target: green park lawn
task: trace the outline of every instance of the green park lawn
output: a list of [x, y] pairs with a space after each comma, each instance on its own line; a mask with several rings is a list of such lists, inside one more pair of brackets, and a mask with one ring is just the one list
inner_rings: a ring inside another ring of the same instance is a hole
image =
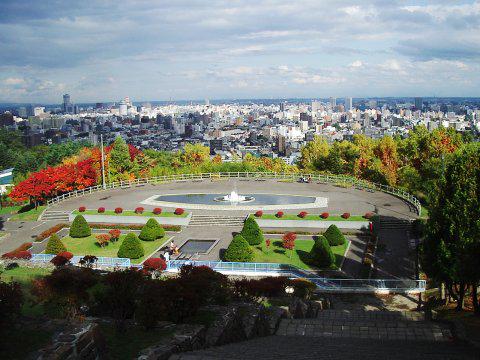
[[41, 214], [45, 208], [45, 206], [38, 206], [37, 209], [33, 208], [29, 210], [21, 212], [22, 209], [19, 209], [17, 213], [11, 216], [9, 220], [12, 221], [36, 221]]
[[172, 212], [163, 212], [157, 215], [150, 211], [145, 211], [140, 214], [132, 210], [123, 210], [123, 212], [119, 214], [115, 213], [114, 210], [106, 210], [102, 213], [100, 213], [96, 210], [87, 210], [83, 212], [76, 210], [72, 212], [73, 214], [96, 215], [104, 215], [127, 216], [138, 216], [161, 217], [179, 217], [183, 218], [188, 216], [189, 213], [185, 212], [181, 215], [177, 215]]
[[[293, 251], [287, 250], [282, 247], [282, 239], [271, 239], [270, 249], [267, 250], [265, 243], [264, 244], [252, 247], [254, 251], [254, 262], [275, 263], [290, 264], [303, 269], [312, 269], [316, 268], [308, 264], [308, 257], [315, 241], [311, 240], [297, 239], [295, 242], [295, 247]], [[348, 240], [344, 245], [334, 246], [331, 248], [336, 258], [335, 268], [339, 268], [348, 245]]]
[[360, 215], [353, 215], [346, 219], [345, 219], [339, 215], [331, 215], [326, 219], [321, 218], [319, 214], [308, 214], [305, 218], [301, 218], [296, 214], [285, 214], [280, 218], [275, 216], [275, 214], [264, 214], [260, 217], [256, 217], [252, 214], [250, 216], [256, 219], [275, 220], [305, 220], [328, 221], [369, 221], [369, 220]]
[[[109, 242], [109, 244], [103, 248], [96, 244], [96, 234], [83, 238], [74, 238], [67, 236], [61, 239], [67, 250], [75, 255], [94, 255], [100, 257], [116, 257], [120, 246], [126, 234], [120, 236], [119, 242]], [[132, 259], [132, 263], [140, 263], [149, 257], [159, 248], [169, 240], [168, 236], [154, 241], [140, 241], [144, 249], [145, 255], [138, 259]]]
[[21, 206], [11, 206], [9, 207], [4, 207], [0, 208], [0, 215], [8, 214], [12, 214], [15, 213], [23, 207]]
[[13, 281], [18, 282], [22, 284], [26, 284], [35, 278], [41, 276], [47, 275], [51, 273], [51, 269], [39, 268], [34, 268], [19, 267], [9, 270], [5, 270], [0, 276], [0, 280], [8, 282]]

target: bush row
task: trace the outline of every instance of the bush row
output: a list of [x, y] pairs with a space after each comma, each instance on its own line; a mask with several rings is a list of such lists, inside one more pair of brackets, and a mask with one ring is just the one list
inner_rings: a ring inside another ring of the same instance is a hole
[[13, 250], [2, 255], [2, 259], [23, 259], [27, 260], [31, 258], [31, 253], [27, 250], [31, 248], [32, 244], [31, 242], [27, 242], [20, 245], [20, 246]]
[[[375, 214], [372, 212], [368, 212], [363, 215], [363, 218], [368, 219], [372, 219]], [[302, 211], [296, 215], [300, 218], [305, 218], [308, 214], [308, 212], [304, 211]], [[324, 212], [319, 215], [319, 217], [323, 219], [327, 219], [330, 215], [328, 212]], [[259, 218], [263, 216], [263, 211], [259, 210], [254, 213], [255, 217]], [[340, 215], [342, 218], [346, 219], [350, 218], [351, 214], [347, 212], [344, 213]], [[278, 211], [275, 215], [277, 218], [281, 218], [285, 215], [283, 211]]]
[[[180, 215], [184, 214], [185, 210], [182, 208], [176, 208], [174, 212], [175, 215]], [[146, 210], [142, 207], [138, 207], [136, 208], [135, 208], [134, 212], [138, 214], [143, 214]], [[152, 213], [156, 215], [160, 215], [162, 212], [162, 208], [156, 208], [152, 209]], [[118, 207], [114, 209], [115, 214], [119, 214], [123, 213], [124, 209], [120, 207]], [[98, 213], [103, 213], [107, 210], [106, 209], [105, 207], [99, 207], [97, 210]], [[79, 212], [84, 212], [87, 210], [85, 206], [80, 206], [78, 209]]]

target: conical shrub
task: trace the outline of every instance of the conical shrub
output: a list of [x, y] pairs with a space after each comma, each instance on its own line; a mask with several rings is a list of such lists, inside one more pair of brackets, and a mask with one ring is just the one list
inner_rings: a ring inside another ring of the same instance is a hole
[[65, 246], [56, 233], [52, 234], [47, 243], [45, 251], [46, 254], [51, 254], [56, 255], [61, 252], [67, 251], [66, 247]]
[[310, 253], [310, 256], [312, 264], [320, 268], [328, 268], [335, 264], [335, 257], [325, 236], [320, 235], [316, 239], [313, 247]]
[[121, 258], [137, 259], [144, 256], [144, 250], [142, 245], [137, 235], [133, 233], [129, 233], [124, 239], [118, 251], [117, 256]]
[[77, 215], [73, 221], [70, 228], [69, 235], [74, 238], [81, 238], [86, 237], [91, 235], [91, 230], [87, 222], [83, 216], [81, 215]]
[[251, 245], [258, 245], [262, 243], [263, 243], [264, 239], [263, 233], [259, 226], [253, 217], [248, 217], [245, 222], [242, 230], [240, 234], [241, 234], [246, 241]]
[[251, 262], [253, 259], [253, 249], [249, 246], [248, 242], [244, 239], [242, 235], [238, 234], [234, 236], [232, 241], [229, 245], [224, 255], [225, 261], [236, 262]]
[[326, 232], [325, 231], [324, 235], [327, 239], [330, 246], [336, 246], [345, 244], [346, 240], [344, 236], [336, 225], [332, 224], [333, 225], [330, 225]]
[[140, 240], [147, 241], [154, 241], [159, 238], [161, 238], [165, 236], [165, 231], [161, 225], [154, 219], [152, 218], [151, 217], [143, 227], [139, 236]]

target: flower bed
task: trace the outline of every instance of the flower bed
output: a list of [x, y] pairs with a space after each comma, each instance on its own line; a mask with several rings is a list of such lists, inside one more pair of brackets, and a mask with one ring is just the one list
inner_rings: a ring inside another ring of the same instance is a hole
[[38, 235], [37, 236], [35, 240], [36, 242], [40, 242], [51, 236], [53, 234], [58, 232], [64, 228], [69, 227], [69, 224], [65, 223], [59, 223], [61, 224], [57, 224], [50, 228], [44, 231]]
[[[186, 217], [190, 214], [186, 212], [177, 214], [173, 212], [164, 212], [160, 211], [160, 213], [154, 213], [153, 211], [145, 210], [142, 212], [135, 212], [135, 210], [124, 210], [120, 208], [113, 210], [108, 210], [101, 208], [105, 210], [102, 212], [95, 210], [88, 209], [81, 213], [82, 215], [97, 215], [100, 213], [103, 215], [126, 216], [138, 216], [161, 217]], [[73, 211], [74, 215], [81, 214], [78, 210]]]
[[[281, 221], [288, 220], [304, 220], [327, 221], [368, 221], [363, 216], [359, 215], [351, 215], [347, 218], [345, 218], [341, 215], [329, 215], [328, 213], [316, 214], [307, 214], [306, 212], [302, 212], [298, 214], [288, 214], [286, 213], [279, 217], [275, 214], [267, 214], [263, 213], [259, 218], [256, 214], [252, 216], [262, 219], [267, 220], [277, 220]], [[303, 216], [301, 218], [300, 214]]]

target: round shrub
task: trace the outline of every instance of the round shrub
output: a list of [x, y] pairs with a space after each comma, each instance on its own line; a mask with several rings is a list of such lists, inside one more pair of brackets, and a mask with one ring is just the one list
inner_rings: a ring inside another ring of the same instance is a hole
[[305, 299], [309, 299], [317, 287], [314, 283], [306, 279], [302, 278], [299, 278], [291, 280], [290, 284], [294, 289], [294, 295], [301, 298]]
[[323, 219], [327, 219], [329, 217], [329, 213], [328, 212], [324, 212], [319, 216]]
[[161, 258], [149, 258], [143, 262], [143, 269], [147, 270], [148, 271], [161, 271], [165, 270], [167, 266], [165, 261]]
[[118, 229], [111, 229], [109, 232], [110, 237], [110, 241], [115, 242], [119, 240], [121, 233], [122, 232]]
[[123, 258], [138, 259], [144, 255], [144, 250], [142, 245], [138, 237], [133, 233], [129, 233], [124, 239], [118, 251], [117, 256]]
[[284, 212], [280, 211], [279, 210], [276, 214], [277, 219], [278, 218], [282, 218], [284, 216]]
[[229, 245], [224, 255], [225, 261], [236, 262], [251, 262], [253, 259], [253, 249], [249, 245], [242, 235], [237, 234]]
[[91, 230], [87, 222], [83, 216], [81, 215], [77, 215], [72, 223], [70, 228], [69, 235], [74, 238], [81, 238], [86, 237], [91, 235]]
[[97, 211], [99, 212], [97, 213], [104, 213], [105, 212], [105, 208], [103, 207], [99, 207]]
[[263, 233], [254, 218], [248, 217], [245, 222], [242, 230], [240, 234], [241, 234], [246, 241], [251, 245], [258, 245], [262, 243], [263, 243], [264, 239]]
[[298, 216], [298, 217], [303, 218], [305, 218], [306, 217], [308, 213], [305, 211], [303, 211], [299, 213]]
[[363, 217], [366, 219], [370, 219], [374, 217], [373, 216], [376, 214], [372, 212], [368, 212], [366, 213], [365, 213]]
[[254, 216], [257, 217], [262, 217], [263, 215], [263, 211], [259, 210], [255, 212]]
[[20, 259], [27, 260], [31, 259], [32, 255], [30, 251], [25, 250], [21, 250], [13, 253], [8, 253], [9, 257], [8, 255], [7, 258], [14, 259]]
[[51, 254], [56, 255], [67, 250], [65, 246], [60, 239], [57, 234], [52, 234], [47, 243], [45, 251], [46, 254]]
[[174, 212], [175, 215], [180, 215], [184, 214], [185, 210], [182, 208], [176, 208]]
[[80, 206], [82, 207], [79, 207], [78, 211], [79, 209], [79, 212], [85, 212], [86, 211], [86, 207], [84, 206]]
[[73, 254], [71, 252], [67, 251], [63, 251], [57, 254], [57, 256], [60, 256], [66, 258], [67, 260], [71, 260], [73, 258]]
[[117, 214], [121, 214], [123, 211], [124, 210], [120, 207], [118, 207], [114, 209], [114, 212]]
[[143, 227], [139, 236], [140, 239], [144, 241], [154, 241], [159, 238], [161, 238], [165, 236], [165, 232], [163, 228], [155, 219], [152, 218], [151, 217]]
[[135, 209], [135, 213], [140, 214], [142, 214], [144, 212], [144, 208], [142, 207], [138, 207]]
[[61, 267], [66, 265], [69, 263], [69, 259], [66, 258], [62, 256], [58, 255], [57, 255], [53, 258], [52, 258], [50, 262], [55, 266], [57, 267]]
[[329, 268], [335, 264], [335, 256], [332, 251], [328, 241], [323, 235], [319, 235], [316, 239], [313, 247], [310, 253], [310, 257], [312, 264], [318, 267], [323, 268]]
[[345, 219], [347, 219], [351, 216], [350, 213], [346, 212], [341, 215], [341, 217]]
[[162, 208], [154, 208], [153, 211], [154, 214], [157, 215], [161, 214], [162, 212]]
[[344, 236], [335, 224], [331, 224], [324, 234], [325, 238], [327, 239], [330, 246], [336, 246], [345, 244], [346, 240]]

